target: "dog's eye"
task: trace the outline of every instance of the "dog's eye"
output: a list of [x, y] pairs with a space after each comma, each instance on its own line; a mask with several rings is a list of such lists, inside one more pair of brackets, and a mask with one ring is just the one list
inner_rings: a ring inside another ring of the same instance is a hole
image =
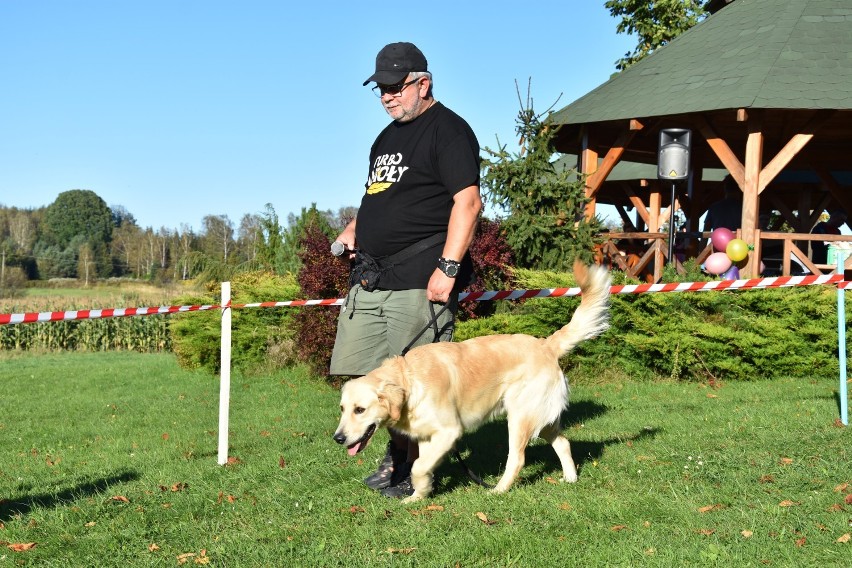
[[361, 414], [365, 412], [365, 408], [361, 407], [355, 407], [354, 409], [354, 413], [357, 414]]

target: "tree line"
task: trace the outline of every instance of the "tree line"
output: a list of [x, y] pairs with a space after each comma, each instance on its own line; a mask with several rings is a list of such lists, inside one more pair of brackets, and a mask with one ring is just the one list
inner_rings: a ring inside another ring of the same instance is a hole
[[105, 278], [130, 278], [161, 282], [196, 279], [210, 273], [219, 274], [241, 268], [267, 268], [279, 273], [294, 272], [298, 267], [296, 249], [301, 217], [322, 217], [330, 227], [340, 227], [342, 218], [352, 219], [353, 208], [343, 208], [338, 212], [318, 211], [314, 205], [303, 209], [301, 215], [289, 214], [286, 228], [282, 226], [272, 205], [268, 204], [262, 213], [243, 215], [237, 224], [226, 215], [208, 215], [203, 218], [201, 230], [197, 232], [186, 223], [174, 228], [141, 227], [132, 214], [122, 206], [109, 206], [92, 190], [75, 189], [60, 193], [53, 203], [41, 208], [23, 208], [0, 206], [0, 289], [19, 287], [27, 281], [63, 278], [77, 279], [86, 284]]

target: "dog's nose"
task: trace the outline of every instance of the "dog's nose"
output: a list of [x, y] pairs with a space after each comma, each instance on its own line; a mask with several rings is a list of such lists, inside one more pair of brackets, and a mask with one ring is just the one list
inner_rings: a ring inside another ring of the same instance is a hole
[[339, 444], [343, 444], [346, 440], [346, 439], [345, 435], [339, 432], [338, 432], [333, 435], [333, 440]]

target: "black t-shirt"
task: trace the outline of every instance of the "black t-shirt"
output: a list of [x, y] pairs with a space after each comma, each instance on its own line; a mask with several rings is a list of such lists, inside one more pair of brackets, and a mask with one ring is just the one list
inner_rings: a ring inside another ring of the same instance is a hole
[[[455, 194], [466, 187], [479, 185], [479, 144], [470, 126], [458, 115], [437, 102], [412, 122], [400, 123], [394, 121], [381, 132], [371, 148], [368, 181], [357, 216], [356, 239], [359, 248], [375, 258], [382, 259], [437, 233], [446, 232]], [[379, 287], [385, 289], [425, 289], [443, 250], [442, 242], [425, 251], [398, 263], [382, 275]], [[470, 275], [470, 261], [467, 254], [463, 264], [463, 272], [457, 279], [457, 284], [466, 284]]]

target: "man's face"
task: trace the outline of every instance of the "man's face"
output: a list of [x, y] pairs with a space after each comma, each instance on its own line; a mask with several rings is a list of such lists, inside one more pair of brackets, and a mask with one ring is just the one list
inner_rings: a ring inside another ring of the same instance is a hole
[[422, 77], [412, 81], [408, 75], [402, 83], [393, 86], [379, 85], [382, 90], [381, 100], [383, 106], [392, 119], [398, 122], [408, 122], [414, 120], [429, 107], [423, 97], [428, 93], [428, 77]]

